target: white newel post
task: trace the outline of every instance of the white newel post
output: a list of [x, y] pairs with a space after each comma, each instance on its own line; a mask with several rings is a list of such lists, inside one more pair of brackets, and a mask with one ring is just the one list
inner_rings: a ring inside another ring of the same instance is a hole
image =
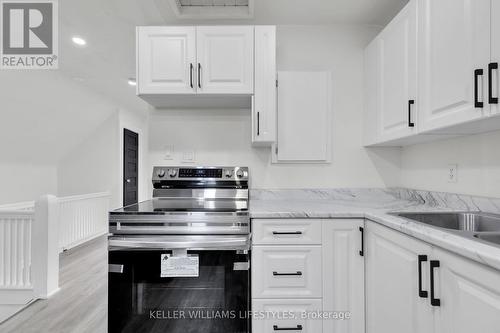
[[41, 197], [35, 204], [35, 217], [32, 229], [32, 276], [35, 295], [41, 298], [47, 298], [59, 290], [59, 285], [59, 230], [58, 226], [59, 214], [57, 197], [50, 195], [46, 195]]

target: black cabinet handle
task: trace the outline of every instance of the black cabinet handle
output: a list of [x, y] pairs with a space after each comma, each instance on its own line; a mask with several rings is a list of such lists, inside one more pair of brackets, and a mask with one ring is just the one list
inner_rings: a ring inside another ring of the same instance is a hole
[[261, 135], [260, 134], [260, 112], [257, 112], [257, 136]]
[[274, 271], [273, 274], [273, 276], [302, 276], [302, 273], [303, 272], [299, 271], [292, 273], [281, 273]]
[[193, 83], [193, 71], [194, 67], [192, 63], [190, 63], [190, 87], [193, 89], [194, 88]]
[[301, 235], [302, 233], [302, 231], [285, 232], [283, 232], [273, 231], [272, 234], [275, 235]]
[[498, 104], [499, 102], [499, 98], [497, 97], [493, 97], [493, 70], [498, 70], [498, 63], [490, 63], [488, 66], [488, 71], [489, 91], [489, 103], [492, 104]]
[[482, 108], [484, 107], [484, 103], [480, 101], [479, 100], [479, 89], [478, 85], [479, 85], [478, 81], [479, 77], [483, 75], [483, 69], [476, 69], [474, 72], [474, 102], [475, 108]]
[[415, 101], [413, 100], [409, 100], [408, 103], [408, 127], [414, 127], [415, 125], [414, 121], [413, 123], [412, 120], [411, 106], [415, 104]]
[[201, 86], [201, 65], [202, 64], [198, 63], [198, 86], [201, 90], [202, 87]]
[[276, 331], [301, 331], [303, 329], [302, 325], [298, 325], [295, 327], [280, 327], [277, 325], [273, 325], [273, 330]]
[[427, 298], [428, 296], [428, 291], [426, 291], [422, 290], [422, 263], [427, 261], [428, 260], [427, 255], [419, 255], [418, 258], [418, 276], [419, 274], [418, 281], [418, 289], [419, 297], [423, 298]]
[[442, 305], [440, 299], [435, 298], [435, 288], [434, 284], [435, 284], [434, 272], [435, 268], [439, 268], [440, 266], [440, 262], [436, 260], [431, 260], [430, 263], [430, 288], [431, 286], [430, 295], [431, 305], [434, 306], [438, 306]]
[[360, 249], [359, 254], [360, 256], [364, 256], [364, 229], [363, 227], [359, 227], [359, 230], [361, 234], [361, 251]]

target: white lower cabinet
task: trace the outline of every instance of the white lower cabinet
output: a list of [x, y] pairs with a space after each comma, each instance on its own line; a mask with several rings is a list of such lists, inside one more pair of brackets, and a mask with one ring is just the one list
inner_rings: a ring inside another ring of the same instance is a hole
[[309, 318], [303, 314], [311, 314], [321, 312], [321, 299], [287, 300], [279, 300], [257, 299], [253, 301], [253, 307], [254, 315], [252, 323], [252, 329], [254, 333], [273, 333], [281, 331], [308, 333], [315, 333], [322, 332], [322, 321], [315, 319], [311, 316]]
[[500, 272], [470, 260], [385, 227], [368, 222], [366, 235], [366, 333], [418, 333], [469, 333], [473, 332], [490, 333], [500, 333]]
[[432, 258], [440, 265], [434, 269], [436, 285], [435, 297], [440, 300], [440, 306], [435, 307], [435, 333], [469, 333], [473, 332], [488, 333], [500, 333], [500, 272], [441, 249], [434, 249]]
[[[254, 313], [252, 332], [257, 333], [283, 331], [324, 333], [364, 333], [364, 261], [362, 255], [362, 231], [364, 219], [254, 219], [251, 224], [254, 235], [252, 250], [252, 309]], [[289, 315], [296, 312], [295, 318], [273, 318], [273, 315]], [[264, 317], [258, 317], [263, 313]]]
[[[365, 235], [366, 247], [366, 329], [367, 333], [428, 333], [432, 331], [432, 310], [428, 303], [429, 284], [428, 278], [428, 262], [431, 251], [431, 246], [398, 232], [376, 224], [372, 222], [367, 222]], [[419, 296], [419, 281], [422, 281], [421, 290], [428, 294], [426, 299]], [[419, 258], [422, 254], [428, 258], [421, 257], [421, 266], [422, 280], [419, 279]]]
[[323, 225], [322, 267], [323, 283], [323, 309], [324, 313], [349, 312], [349, 319], [336, 319], [328, 318], [323, 320], [323, 333], [360, 333], [365, 331], [365, 316], [364, 305], [365, 301], [364, 286], [364, 263], [362, 243], [362, 234], [365, 220], [343, 219], [337, 220], [324, 220]]

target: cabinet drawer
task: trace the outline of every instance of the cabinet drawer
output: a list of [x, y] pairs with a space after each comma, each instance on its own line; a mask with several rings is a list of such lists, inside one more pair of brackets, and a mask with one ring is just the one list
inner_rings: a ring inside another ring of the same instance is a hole
[[310, 313], [322, 310], [321, 300], [253, 300], [252, 310], [254, 311], [255, 315], [252, 320], [252, 333], [274, 333], [282, 331], [290, 332], [313, 333], [322, 332], [322, 320], [303, 318], [302, 313]]
[[321, 265], [321, 246], [254, 246], [252, 249], [252, 298], [320, 298], [322, 294]]
[[290, 245], [305, 244], [317, 245], [321, 244], [321, 232], [322, 224], [320, 220], [304, 219], [253, 219], [252, 222], [253, 244], [286, 244]]

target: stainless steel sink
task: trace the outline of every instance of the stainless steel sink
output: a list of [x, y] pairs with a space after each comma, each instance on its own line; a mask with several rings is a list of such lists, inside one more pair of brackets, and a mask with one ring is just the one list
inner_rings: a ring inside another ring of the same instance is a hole
[[397, 212], [391, 214], [404, 218], [438, 228], [446, 230], [450, 232], [467, 238], [476, 240], [500, 247], [500, 215], [482, 213], [480, 212]]
[[460, 231], [481, 232], [500, 232], [500, 216], [481, 213], [465, 212], [456, 213], [452, 212], [434, 213], [422, 213], [396, 213], [396, 215], [402, 217], [422, 223], [436, 227]]

